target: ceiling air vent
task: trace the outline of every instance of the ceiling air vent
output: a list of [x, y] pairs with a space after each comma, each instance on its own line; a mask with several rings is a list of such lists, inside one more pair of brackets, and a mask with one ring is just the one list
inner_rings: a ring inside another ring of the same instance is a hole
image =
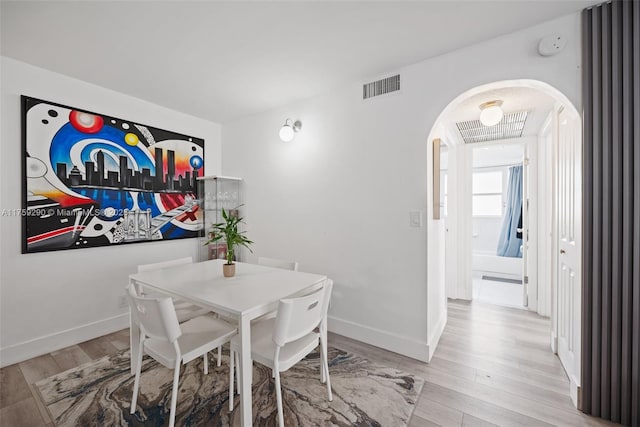
[[393, 76], [369, 83], [363, 85], [363, 99], [365, 100], [369, 98], [389, 93], [400, 90], [400, 74]]
[[503, 119], [497, 124], [493, 126], [485, 126], [478, 120], [465, 121], [456, 123], [458, 129], [465, 143], [476, 143], [521, 137], [523, 133], [529, 111], [521, 111], [512, 113], [505, 113]]

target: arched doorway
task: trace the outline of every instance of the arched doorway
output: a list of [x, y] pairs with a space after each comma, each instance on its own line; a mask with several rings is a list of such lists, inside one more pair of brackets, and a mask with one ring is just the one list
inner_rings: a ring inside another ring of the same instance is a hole
[[[533, 235], [522, 239], [525, 254], [523, 281], [525, 308], [551, 318], [551, 349], [559, 355], [571, 382], [571, 397], [575, 404], [580, 380], [580, 298], [581, 242], [580, 235], [581, 213], [581, 155], [580, 151], [581, 131], [581, 117], [573, 103], [561, 92], [545, 82], [527, 79], [498, 81], [474, 87], [455, 97], [443, 110], [430, 131], [428, 141], [440, 140], [447, 148], [447, 166], [446, 187], [438, 189], [446, 193], [444, 205], [449, 208], [444, 223], [445, 231], [434, 239], [439, 243], [430, 242], [430, 250], [440, 248], [445, 254], [444, 277], [445, 294], [448, 298], [470, 300], [474, 297], [473, 287], [474, 259], [472, 252], [474, 233], [472, 213], [473, 187], [471, 178], [472, 162], [469, 146], [462, 136], [456, 113], [472, 100], [480, 102], [485, 94], [488, 102], [498, 92], [507, 89], [522, 93], [530, 91], [543, 95], [552, 101], [547, 117], [539, 124], [535, 140], [526, 143], [529, 150], [535, 150], [535, 154], [528, 152], [523, 161], [524, 176], [536, 183], [527, 183], [523, 205], [532, 210], [525, 214], [524, 236], [532, 229], [525, 224], [531, 219], [535, 220]], [[440, 171], [433, 171], [433, 182], [439, 182], [435, 177]]]

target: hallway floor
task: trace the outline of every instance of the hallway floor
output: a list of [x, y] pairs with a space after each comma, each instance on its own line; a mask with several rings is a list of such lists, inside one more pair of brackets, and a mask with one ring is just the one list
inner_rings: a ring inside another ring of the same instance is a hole
[[527, 311], [475, 302], [453, 301], [448, 302], [448, 322], [431, 363], [427, 364], [340, 336], [331, 334], [328, 339], [331, 345], [365, 356], [370, 359], [418, 375], [426, 380], [409, 427], [453, 426], [603, 426], [615, 424], [585, 415], [574, 408], [569, 396], [569, 383], [558, 358], [551, 352], [549, 342], [550, 320]]
[[473, 299], [480, 302], [502, 306], [515, 308], [524, 309], [523, 302], [523, 285], [521, 284], [490, 280], [473, 277]]

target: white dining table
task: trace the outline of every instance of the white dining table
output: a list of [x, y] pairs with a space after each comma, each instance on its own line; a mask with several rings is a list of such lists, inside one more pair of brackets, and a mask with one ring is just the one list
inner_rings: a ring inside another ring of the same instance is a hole
[[[240, 398], [241, 426], [252, 426], [252, 391], [251, 320], [277, 309], [278, 300], [304, 291], [326, 280], [326, 275], [299, 272], [245, 263], [236, 262], [236, 273], [234, 277], [224, 278], [222, 271], [223, 260], [212, 260], [138, 273], [130, 275], [130, 282], [136, 286], [139, 291], [145, 288], [187, 301], [225, 316], [237, 319], [240, 344]], [[138, 350], [137, 346], [139, 331], [132, 323], [131, 337], [131, 354]]]

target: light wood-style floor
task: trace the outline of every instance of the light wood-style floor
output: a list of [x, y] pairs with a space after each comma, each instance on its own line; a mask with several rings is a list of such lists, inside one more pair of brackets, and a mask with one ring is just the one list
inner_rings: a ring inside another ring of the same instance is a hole
[[336, 335], [329, 336], [330, 345], [364, 355], [370, 359], [424, 377], [425, 383], [409, 427], [442, 426], [598, 426], [615, 424], [585, 415], [574, 408], [569, 397], [569, 382], [558, 358], [550, 350], [550, 320], [528, 311], [475, 302], [449, 301], [447, 324], [430, 365]]
[[[547, 426], [551, 425], [568, 426], [614, 425], [585, 415], [573, 408], [569, 395], [569, 383], [559, 361], [549, 348], [549, 321], [530, 312], [485, 304], [450, 301], [448, 322], [432, 361], [428, 365], [409, 358], [334, 334], [329, 335], [330, 345], [365, 356], [372, 361], [413, 373], [426, 380], [409, 427], [440, 426]], [[35, 427], [54, 425], [36, 395], [33, 384], [39, 380], [98, 358], [129, 348], [128, 329], [56, 351], [0, 370], [0, 427]]]

